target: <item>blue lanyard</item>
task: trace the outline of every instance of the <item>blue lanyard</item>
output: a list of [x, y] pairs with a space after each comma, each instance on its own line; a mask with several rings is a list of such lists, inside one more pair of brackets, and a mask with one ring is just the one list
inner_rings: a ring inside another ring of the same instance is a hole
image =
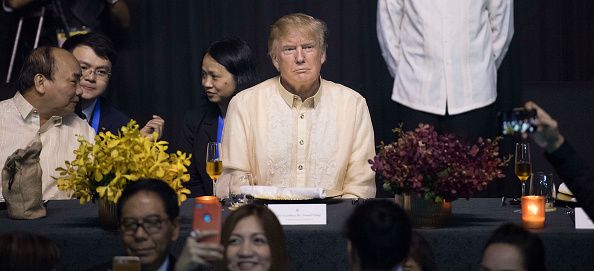
[[96, 103], [91, 116], [91, 122], [90, 124], [97, 134], [98, 133], [99, 127], [99, 122], [101, 111], [100, 99], [98, 99], [97, 98]]
[[221, 141], [223, 128], [224, 124], [224, 120], [223, 120], [222, 116], [219, 115], [218, 119], [217, 134], [217, 142], [220, 143]]

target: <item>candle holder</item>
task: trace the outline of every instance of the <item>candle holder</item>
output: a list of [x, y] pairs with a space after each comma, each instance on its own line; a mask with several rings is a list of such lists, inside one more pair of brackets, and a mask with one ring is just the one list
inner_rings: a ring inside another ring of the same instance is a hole
[[524, 228], [531, 229], [540, 229], [544, 228], [545, 220], [545, 208], [546, 184], [540, 181], [540, 179], [533, 176], [528, 180], [526, 182], [526, 188], [523, 192], [521, 199], [522, 221]]
[[524, 228], [533, 229], [540, 229], [544, 228], [545, 218], [545, 196], [540, 196], [533, 195], [529, 196], [522, 196], [521, 200], [522, 216], [522, 224]]

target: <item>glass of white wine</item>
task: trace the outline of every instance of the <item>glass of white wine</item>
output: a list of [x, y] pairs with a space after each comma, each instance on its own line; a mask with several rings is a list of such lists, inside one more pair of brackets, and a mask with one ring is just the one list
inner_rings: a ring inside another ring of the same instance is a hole
[[515, 155], [515, 159], [514, 170], [515, 174], [522, 183], [522, 195], [525, 195], [525, 184], [526, 180], [530, 177], [532, 168], [531, 166], [530, 151], [530, 147], [529, 143], [516, 143]]
[[206, 171], [208, 175], [209, 175], [213, 182], [213, 195], [216, 196], [216, 182], [222, 173], [223, 165], [222, 158], [222, 154], [221, 143], [215, 142], [210, 142], [207, 144], [206, 165]]

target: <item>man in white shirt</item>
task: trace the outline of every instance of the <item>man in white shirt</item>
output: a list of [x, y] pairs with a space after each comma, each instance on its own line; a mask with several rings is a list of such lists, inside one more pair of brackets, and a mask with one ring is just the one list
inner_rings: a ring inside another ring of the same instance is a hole
[[92, 129], [88, 124], [73, 113], [74, 109], [80, 98], [81, 91], [78, 87], [81, 71], [79, 64], [72, 54], [63, 49], [48, 47], [41, 47], [34, 50], [26, 59], [17, 82], [18, 91], [13, 98], [0, 102], [0, 166], [4, 166], [6, 160], [15, 150], [25, 148], [39, 132], [42, 145], [40, 157], [40, 164], [42, 171], [42, 191], [44, 200], [70, 198], [69, 193], [58, 190], [56, 181], [50, 176], [57, 176], [55, 169], [74, 157], [73, 150], [79, 146], [77, 139], [78, 134], [88, 140], [93, 141], [94, 133]]
[[496, 75], [513, 35], [513, 0], [468, 0], [446, 1], [422, 0], [379, 0], [377, 14], [377, 30], [379, 43], [389, 70], [394, 79], [392, 99], [397, 103], [399, 122], [403, 122], [405, 129], [415, 128], [420, 121], [434, 125], [439, 129], [452, 132], [468, 139], [473, 139], [479, 136], [491, 136], [495, 125], [495, 111], [493, 105], [496, 99]]
[[217, 185], [217, 195], [227, 195], [231, 173], [238, 171], [253, 173], [256, 185], [270, 185], [280, 187], [317, 187], [348, 197], [370, 198], [375, 196], [374, 173], [367, 162], [375, 155], [373, 128], [365, 99], [356, 92], [344, 86], [320, 78], [321, 65], [326, 61], [325, 23], [306, 14], [290, 14], [279, 19], [272, 25], [268, 45], [270, 58], [281, 76], [272, 78], [239, 93], [231, 100], [227, 114], [222, 141], [223, 175]]

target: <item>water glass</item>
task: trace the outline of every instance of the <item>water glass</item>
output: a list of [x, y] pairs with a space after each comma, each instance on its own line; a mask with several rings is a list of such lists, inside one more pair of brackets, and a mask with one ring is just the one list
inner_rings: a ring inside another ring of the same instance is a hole
[[245, 186], [253, 186], [254, 182], [252, 174], [248, 172], [237, 172], [232, 174], [231, 173], [229, 184], [229, 195], [230, 205], [234, 207], [238, 207], [244, 205], [248, 203], [247, 195], [240, 192], [240, 187]]
[[539, 171], [540, 172], [534, 172], [531, 177], [534, 182], [538, 182], [542, 188], [542, 195], [545, 196], [545, 208], [548, 213], [555, 210], [554, 204], [556, 193], [555, 185], [552, 173], [543, 172]]

